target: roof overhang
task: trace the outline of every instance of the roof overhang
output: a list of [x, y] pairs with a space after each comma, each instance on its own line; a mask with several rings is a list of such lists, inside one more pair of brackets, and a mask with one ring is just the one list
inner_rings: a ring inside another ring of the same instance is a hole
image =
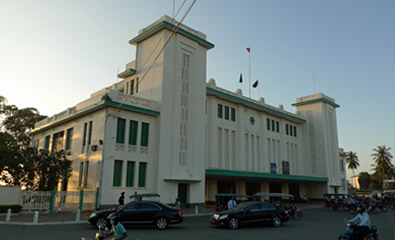
[[198, 36], [187, 31], [182, 28], [178, 28], [174, 25], [166, 21], [162, 21], [157, 24], [151, 27], [142, 33], [130, 40], [129, 43], [133, 45], [137, 45], [140, 42], [165, 29], [171, 31], [177, 30], [176, 32], [199, 43], [202, 47], [203, 46], [209, 50], [210, 49], [214, 47], [214, 44], [213, 44]]
[[245, 180], [248, 179], [277, 181], [286, 182], [284, 181], [291, 182], [307, 182], [324, 183], [328, 182], [328, 178], [316, 177], [309, 176], [289, 175], [276, 174], [256, 172], [248, 172], [240, 171], [224, 170], [210, 169], [206, 169], [206, 177], [209, 178], [231, 179], [236, 180], [241, 179]]

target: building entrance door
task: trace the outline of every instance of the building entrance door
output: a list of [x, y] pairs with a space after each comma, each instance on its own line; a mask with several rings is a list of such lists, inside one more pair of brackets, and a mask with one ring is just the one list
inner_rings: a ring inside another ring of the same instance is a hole
[[178, 199], [179, 199], [181, 203], [181, 207], [184, 208], [185, 208], [187, 203], [188, 189], [188, 184], [184, 184], [180, 183], [179, 185], [178, 183]]

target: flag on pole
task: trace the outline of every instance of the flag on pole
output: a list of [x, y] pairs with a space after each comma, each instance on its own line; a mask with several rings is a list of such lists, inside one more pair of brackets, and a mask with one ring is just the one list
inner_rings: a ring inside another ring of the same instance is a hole
[[250, 48], [249, 46], [246, 50], [249, 52], [250, 52]]
[[242, 83], [243, 81], [242, 77], [242, 73], [240, 74], [239, 83]]
[[258, 85], [258, 80], [256, 80], [252, 86], [254, 88], [256, 88]]

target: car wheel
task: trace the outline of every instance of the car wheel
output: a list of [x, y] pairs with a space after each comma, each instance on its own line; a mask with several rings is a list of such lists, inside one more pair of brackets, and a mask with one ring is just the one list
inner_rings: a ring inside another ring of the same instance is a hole
[[238, 228], [239, 224], [239, 222], [237, 218], [231, 218], [228, 223], [228, 226], [232, 229], [234, 229]]
[[97, 228], [102, 229], [104, 229], [107, 225], [107, 219], [105, 217], [101, 217], [97, 219], [96, 224]]
[[273, 216], [272, 223], [274, 227], [278, 227], [281, 226], [282, 222], [281, 218], [279, 216], [275, 216], [274, 218]]
[[162, 217], [161, 217], [157, 219], [156, 222], [156, 226], [159, 230], [163, 230], [167, 228], [168, 226], [168, 220], [166, 218]]

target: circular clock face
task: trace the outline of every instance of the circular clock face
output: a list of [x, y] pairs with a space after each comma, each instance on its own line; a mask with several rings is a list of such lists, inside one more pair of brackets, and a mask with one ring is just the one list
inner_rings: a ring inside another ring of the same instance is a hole
[[252, 115], [250, 118], [250, 124], [253, 125], [254, 125], [255, 121], [254, 117]]

